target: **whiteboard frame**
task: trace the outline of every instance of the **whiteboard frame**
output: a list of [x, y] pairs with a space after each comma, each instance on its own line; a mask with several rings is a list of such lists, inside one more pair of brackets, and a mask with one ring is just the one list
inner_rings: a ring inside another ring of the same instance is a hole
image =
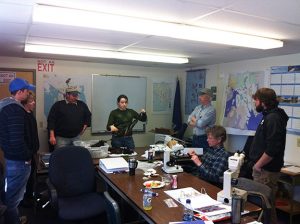
[[[94, 82], [97, 76], [98, 77], [103, 77], [120, 78], [120, 81], [124, 81], [123, 78], [129, 79], [132, 78], [144, 80], [142, 81], [145, 82], [145, 89], [142, 90], [145, 91], [145, 97], [143, 100], [143, 107], [141, 108], [136, 108], [131, 106], [132, 98], [129, 94], [125, 92], [121, 92], [116, 90], [116, 94], [114, 94], [112, 101], [111, 101], [114, 106], [109, 105], [109, 110], [108, 114], [104, 114], [105, 118], [106, 122], [105, 123], [105, 127], [101, 129], [101, 127], [95, 127], [95, 123], [93, 121], [99, 117], [94, 115], [96, 114], [94, 105], [95, 101], [94, 97], [92, 97], [91, 110], [92, 110], [92, 121], [91, 130], [92, 134], [111, 134], [111, 132], [107, 131], [106, 128], [106, 123], [108, 119], [109, 117], [109, 113], [113, 110], [117, 108], [117, 97], [122, 94], [123, 94], [127, 95], [129, 100], [129, 104], [128, 108], [132, 109], [138, 112], [142, 108], [146, 110], [147, 87], [147, 79], [146, 77], [136, 76], [130, 76], [112, 75], [96, 74], [92, 74], [92, 96], [94, 95]], [[146, 123], [142, 122], [139, 121], [135, 127], [133, 129], [133, 133], [145, 133], [146, 129]], [[103, 114], [101, 115], [101, 111], [97, 111], [100, 115], [98, 116], [104, 116], [103, 115]], [[133, 88], [130, 88], [130, 92], [133, 91]], [[126, 80], [126, 83], [128, 83], [128, 80]], [[123, 82], [118, 82], [121, 83]], [[106, 106], [108, 105], [103, 105]]]

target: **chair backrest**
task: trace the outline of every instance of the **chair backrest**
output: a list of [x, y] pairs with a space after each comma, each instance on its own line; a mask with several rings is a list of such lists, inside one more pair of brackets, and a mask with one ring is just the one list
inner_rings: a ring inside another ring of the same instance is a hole
[[268, 186], [266, 185], [247, 178], [239, 177], [241, 178], [238, 178], [237, 184], [234, 186], [240, 189], [247, 190], [248, 194], [247, 200], [252, 203], [262, 208], [264, 216], [264, 222], [262, 223], [270, 223], [270, 214], [272, 207], [273, 202], [272, 195], [272, 189]]
[[95, 170], [91, 156], [88, 150], [83, 147], [77, 146], [67, 146], [58, 149], [54, 151], [51, 155], [49, 162], [49, 178], [50, 182], [54, 185], [57, 190], [58, 197], [67, 197], [79, 195], [86, 193], [91, 192], [95, 190]]

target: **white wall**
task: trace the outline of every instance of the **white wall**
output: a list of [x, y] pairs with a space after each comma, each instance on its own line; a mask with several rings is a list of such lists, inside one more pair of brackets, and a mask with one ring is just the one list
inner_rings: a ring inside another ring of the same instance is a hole
[[[146, 127], [146, 134], [135, 134], [134, 139], [137, 147], [146, 146], [153, 143], [154, 139], [154, 134], [149, 132], [148, 131], [157, 127], [171, 128], [172, 118], [172, 113], [168, 114], [152, 114], [152, 80], [161, 80], [161, 79], [173, 81], [175, 86], [175, 79], [178, 77], [182, 86], [184, 82], [183, 81], [185, 74], [185, 70], [174, 69], [154, 68], [148, 67], [107, 64], [80, 62], [55, 60], [54, 71], [55, 74], [60, 74], [72, 76], [87, 75], [87, 77], [93, 74], [104, 74], [126, 76], [140, 76], [147, 77], [147, 97], [146, 108], [148, 116], [148, 121]], [[40, 141], [41, 141], [41, 151], [48, 151], [47, 140], [47, 133], [45, 124], [43, 122], [44, 106], [43, 75], [45, 72], [36, 72], [36, 87], [37, 85], [36, 93], [36, 116], [38, 124]], [[3, 68], [26, 69], [37, 69], [37, 59], [29, 58], [0, 57], [0, 67]], [[91, 130], [88, 129], [82, 137], [82, 139], [101, 139], [105, 140], [110, 139], [110, 135], [102, 136], [91, 136]], [[182, 103], [182, 111], [184, 108], [184, 104]], [[182, 102], [184, 98], [182, 97]]]
[[[238, 61], [229, 63], [219, 64], [204, 67], [209, 70], [207, 70], [207, 82], [206, 86], [208, 87], [217, 85], [217, 100], [216, 104], [217, 114], [217, 123], [221, 125], [222, 119], [224, 106], [223, 94], [224, 96], [224, 79], [227, 74], [246, 71], [265, 71], [268, 75], [270, 72], [270, 67], [275, 66], [300, 65], [300, 54], [294, 54], [292, 55], [287, 55], [283, 56], [273, 57], [251, 60]], [[285, 161], [298, 165], [300, 165], [300, 159], [299, 155], [300, 149], [297, 145], [297, 138], [300, 138], [300, 136], [289, 134], [288, 133], [285, 154]], [[235, 151], [243, 148], [246, 138], [245, 136], [228, 135], [227, 147], [229, 151]]]
[[[80, 62], [65, 61], [55, 60], [55, 73], [58, 74], [72, 75], [76, 76], [81, 75], [89, 75], [94, 73], [101, 74], [122, 75], [145, 76], [150, 80], [163, 78], [173, 80], [177, 77], [180, 79], [181, 88], [182, 108], [184, 114], [185, 84], [186, 79], [185, 70], [156, 68], [120, 65]], [[224, 105], [223, 104], [224, 80], [226, 74], [244, 71], [264, 71], [269, 72], [271, 66], [300, 65], [300, 54], [289, 55], [251, 60], [240, 61], [213, 65], [202, 67], [207, 69], [206, 87], [217, 86], [217, 100], [214, 104], [217, 110], [217, 123], [221, 125]], [[152, 108], [152, 82], [148, 82], [147, 91], [147, 98], [146, 107], [149, 117], [147, 127], [147, 131], [157, 127], [171, 128], [171, 114], [154, 114], [151, 112]], [[40, 138], [42, 143], [41, 150], [43, 151], [47, 150], [46, 127], [43, 126], [43, 95], [43, 81], [42, 77], [43, 73], [37, 72], [36, 76], [37, 92], [37, 119], [39, 127]], [[31, 59], [4, 57], [0, 57], [0, 67], [5, 68], [36, 69], [37, 59]], [[300, 148], [296, 146], [298, 136], [288, 134], [286, 148], [285, 161], [300, 165], [300, 158], [299, 156]], [[228, 135], [227, 148], [231, 151], [242, 149], [246, 140], [245, 136]], [[144, 134], [135, 134], [134, 138], [137, 146], [145, 146], [153, 143], [154, 134], [147, 132]], [[90, 130], [87, 130], [82, 139], [107, 139], [111, 136], [91, 136]], [[188, 117], [184, 116], [185, 120]]]

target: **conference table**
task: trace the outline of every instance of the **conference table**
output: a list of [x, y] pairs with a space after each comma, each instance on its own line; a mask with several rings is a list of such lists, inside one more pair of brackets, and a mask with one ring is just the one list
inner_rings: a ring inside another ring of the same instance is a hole
[[[178, 207], [168, 207], [164, 200], [171, 198], [163, 191], [171, 190], [171, 184], [158, 189], [153, 189], [153, 191], [158, 193], [158, 197], [154, 197], [152, 200], [152, 210], [146, 212], [143, 208], [143, 194], [140, 190], [143, 188], [144, 178], [144, 171], [137, 168], [134, 176], [131, 176], [127, 173], [119, 173], [115, 174], [111, 173], [107, 173], [98, 167], [98, 173], [104, 180], [108, 186], [112, 189], [136, 211], [138, 212], [143, 219], [149, 223], [167, 224], [170, 222], [174, 222], [182, 220], [183, 210], [183, 206], [174, 200]], [[184, 173], [177, 173], [178, 189], [181, 188], [191, 187], [201, 192], [203, 188], [210, 197], [216, 199], [218, 193], [221, 189], [191, 174], [183, 172]], [[253, 213], [260, 211], [260, 208], [250, 203], [246, 202], [245, 209]], [[242, 223], [247, 223], [255, 220], [249, 215], [242, 217]], [[141, 153], [146, 149], [142, 148], [137, 148], [138, 156], [135, 158], [139, 160]], [[162, 167], [157, 167], [156, 170], [158, 174], [163, 175]], [[161, 180], [160, 177], [152, 177], [151, 180]], [[231, 223], [230, 220], [219, 222], [222, 223]]]

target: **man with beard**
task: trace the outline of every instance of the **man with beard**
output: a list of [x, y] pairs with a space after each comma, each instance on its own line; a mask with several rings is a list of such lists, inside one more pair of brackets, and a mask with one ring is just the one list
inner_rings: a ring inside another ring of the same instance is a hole
[[253, 96], [257, 113], [262, 111], [263, 117], [256, 131], [249, 153], [250, 160], [254, 165], [252, 171], [252, 175], [254, 180], [269, 186], [272, 190], [273, 196], [273, 202], [271, 218], [271, 223], [273, 224], [277, 223], [276, 210], [274, 205], [277, 188], [277, 181], [280, 175], [280, 171], [284, 163], [284, 155], [286, 139], [286, 129], [288, 117], [284, 110], [278, 107], [278, 103], [275, 91], [269, 88], [259, 88]]

